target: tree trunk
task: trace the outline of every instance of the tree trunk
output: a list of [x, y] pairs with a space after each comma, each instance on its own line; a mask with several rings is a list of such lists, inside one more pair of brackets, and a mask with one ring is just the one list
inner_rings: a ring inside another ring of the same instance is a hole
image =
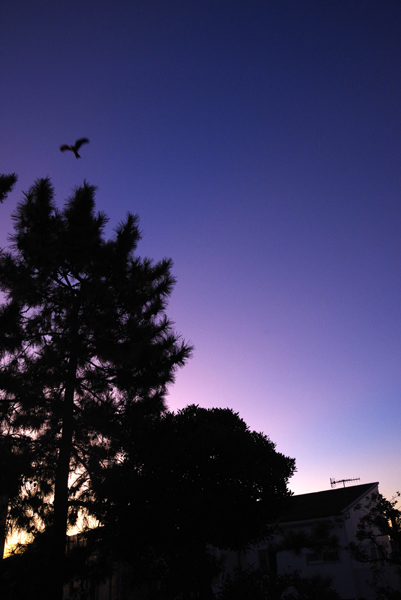
[[1, 558], [4, 558], [5, 538], [6, 524], [8, 508], [8, 494], [3, 491], [3, 493], [0, 497], [0, 550]]
[[70, 463], [74, 429], [74, 398], [76, 382], [77, 358], [75, 352], [69, 359], [68, 379], [64, 395], [62, 432], [56, 469], [54, 503], [54, 509], [51, 546], [51, 563], [54, 571], [49, 574], [50, 578], [49, 595], [45, 600], [63, 600], [64, 568], [66, 545], [66, 537], [68, 510]]

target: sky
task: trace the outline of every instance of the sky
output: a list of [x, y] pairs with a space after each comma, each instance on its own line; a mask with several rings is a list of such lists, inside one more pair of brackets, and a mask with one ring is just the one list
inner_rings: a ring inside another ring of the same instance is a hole
[[[177, 281], [167, 312], [184, 339], [195, 344], [194, 356], [178, 374], [167, 399], [171, 411], [190, 405], [233, 408], [252, 429], [267, 434], [281, 453], [296, 458], [297, 470], [289, 485], [296, 494], [330, 489], [330, 479], [360, 478], [360, 483], [379, 482], [381, 492], [391, 498], [401, 485], [401, 0], [114, 0], [3, 0], [0, 21], [0, 173], [18, 172], [19, 180], [13, 192], [0, 208], [0, 246], [6, 245], [16, 204], [37, 178], [50, 176], [59, 207], [85, 179], [98, 187], [96, 208], [109, 214], [108, 236], [129, 211], [139, 215], [143, 237], [137, 252], [156, 260], [171, 256]], [[91, 142], [81, 148], [81, 160], [58, 148], [86, 136]]]

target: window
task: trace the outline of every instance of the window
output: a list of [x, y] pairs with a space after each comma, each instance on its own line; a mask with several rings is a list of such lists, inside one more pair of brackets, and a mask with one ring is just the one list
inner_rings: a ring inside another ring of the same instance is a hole
[[383, 544], [378, 543], [376, 544], [372, 542], [369, 549], [370, 551], [370, 557], [372, 561], [372, 562], [376, 562], [382, 566], [385, 564], [384, 559], [386, 555], [386, 549]]
[[335, 550], [329, 550], [331, 551], [317, 552], [311, 552], [306, 554], [306, 558], [307, 564], [320, 564], [338, 562], [340, 561], [338, 552]]
[[310, 564], [316, 563], [323, 562], [322, 557], [323, 556], [319, 553], [307, 553], [306, 556], [307, 563]]

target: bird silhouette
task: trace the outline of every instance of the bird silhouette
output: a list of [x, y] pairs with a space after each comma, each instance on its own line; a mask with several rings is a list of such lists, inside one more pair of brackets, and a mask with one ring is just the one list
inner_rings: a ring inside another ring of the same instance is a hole
[[76, 159], [81, 158], [79, 154], [78, 153], [79, 148], [85, 143], [89, 143], [89, 139], [85, 138], [81, 138], [77, 140], [73, 146], [65, 144], [60, 146], [60, 151], [64, 152], [64, 151], [68, 150], [72, 151], [75, 155]]

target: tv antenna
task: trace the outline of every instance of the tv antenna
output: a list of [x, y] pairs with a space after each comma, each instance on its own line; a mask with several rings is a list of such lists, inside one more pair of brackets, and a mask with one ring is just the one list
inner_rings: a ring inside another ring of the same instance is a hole
[[356, 478], [337, 480], [330, 478], [330, 483], [332, 488], [333, 488], [339, 483], [343, 483], [344, 489], [345, 487], [345, 483], [348, 482], [356, 481], [360, 481], [360, 478]]

